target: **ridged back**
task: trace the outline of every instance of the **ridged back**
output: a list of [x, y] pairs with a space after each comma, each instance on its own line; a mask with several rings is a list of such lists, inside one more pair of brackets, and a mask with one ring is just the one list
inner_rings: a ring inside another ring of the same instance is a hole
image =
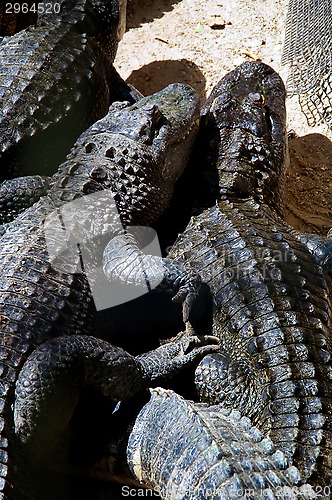
[[295, 233], [267, 207], [249, 199], [241, 202], [224, 200], [191, 221], [184, 234], [180, 236], [170, 255], [196, 270], [210, 286], [214, 300], [214, 332], [221, 340], [221, 354], [205, 357], [197, 371], [197, 383], [203, 399], [213, 403], [223, 401], [224, 406], [240, 409], [243, 414], [252, 417], [254, 422], [263, 432], [268, 433], [277, 448], [282, 450], [300, 470], [304, 479], [331, 474], [331, 462], [329, 450], [331, 444], [331, 347], [330, 337], [331, 319], [330, 280], [314, 257], [296, 237]]
[[154, 487], [164, 500], [194, 500], [218, 498], [243, 498], [254, 500], [260, 498], [291, 498], [290, 493], [298, 498], [311, 498], [312, 489], [307, 485], [298, 488], [299, 474], [295, 467], [289, 466], [283, 453], [276, 451], [270, 439], [264, 438], [257, 428], [251, 426], [250, 420], [236, 411], [232, 411], [213, 406], [195, 404], [182, 398], [174, 392], [158, 388], [151, 391], [151, 399], [143, 408], [136, 419], [133, 430], [129, 438], [127, 451], [129, 467], [136, 478]]

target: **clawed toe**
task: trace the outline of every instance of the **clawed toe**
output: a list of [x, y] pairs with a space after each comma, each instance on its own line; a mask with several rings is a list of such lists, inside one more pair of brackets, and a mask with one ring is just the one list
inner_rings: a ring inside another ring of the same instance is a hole
[[212, 352], [219, 349], [219, 340], [217, 337], [210, 335], [203, 336], [189, 335], [191, 336], [184, 335], [180, 340], [185, 355], [191, 353], [198, 355], [209, 352]]
[[183, 278], [178, 291], [172, 300], [175, 302], [182, 302], [183, 319], [184, 323], [188, 322], [192, 311], [196, 303], [199, 298], [202, 285], [202, 282], [199, 276], [195, 274], [188, 274]]

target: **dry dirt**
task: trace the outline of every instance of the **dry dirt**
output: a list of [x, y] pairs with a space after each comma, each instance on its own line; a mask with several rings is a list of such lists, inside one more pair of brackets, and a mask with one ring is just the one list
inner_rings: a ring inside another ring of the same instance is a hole
[[[173, 82], [187, 82], [198, 91], [203, 101], [221, 77], [243, 61], [258, 58], [270, 65], [286, 80], [288, 69], [280, 66], [288, 1], [278, 0], [180, 0], [129, 0], [127, 12], [127, 30], [120, 44], [115, 64], [120, 74], [147, 96]], [[332, 184], [331, 180], [332, 166], [332, 131], [325, 126], [309, 127], [295, 97], [287, 99], [290, 160], [285, 191], [285, 219], [297, 229], [325, 234], [327, 229], [332, 226]]]

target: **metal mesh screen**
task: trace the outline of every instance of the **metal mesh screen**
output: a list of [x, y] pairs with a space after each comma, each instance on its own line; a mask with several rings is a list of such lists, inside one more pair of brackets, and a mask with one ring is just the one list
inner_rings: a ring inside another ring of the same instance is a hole
[[287, 15], [285, 39], [282, 58], [282, 65], [289, 65], [289, 75], [287, 81], [288, 95], [298, 94], [301, 107], [307, 118], [309, 125], [314, 125], [324, 122], [332, 129], [332, 0], [290, 0]]

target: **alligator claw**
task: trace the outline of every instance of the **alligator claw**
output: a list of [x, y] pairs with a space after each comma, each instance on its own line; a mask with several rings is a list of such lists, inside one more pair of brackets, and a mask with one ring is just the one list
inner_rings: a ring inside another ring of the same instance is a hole
[[203, 336], [195, 336], [197, 335], [190, 336], [184, 335], [178, 342], [182, 343], [183, 355], [187, 363], [191, 362], [204, 355], [213, 352], [218, 351], [220, 347], [219, 339], [217, 337], [209, 335]]
[[190, 272], [181, 277], [179, 287], [176, 295], [171, 299], [175, 302], [182, 302], [183, 320], [185, 324], [189, 321], [192, 311], [200, 295], [202, 283], [202, 281], [199, 275], [194, 273]]

